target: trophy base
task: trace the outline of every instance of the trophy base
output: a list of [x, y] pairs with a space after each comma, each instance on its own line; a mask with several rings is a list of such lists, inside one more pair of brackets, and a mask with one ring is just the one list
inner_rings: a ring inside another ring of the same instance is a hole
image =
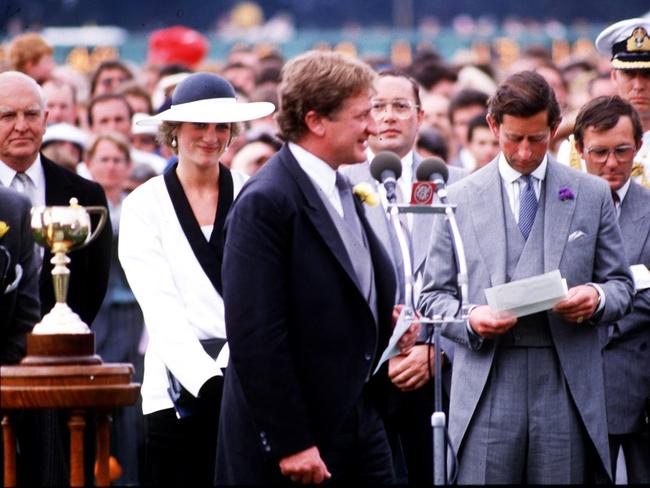
[[95, 338], [93, 333], [81, 334], [66, 334], [57, 333], [53, 334], [27, 334], [27, 356], [21, 361], [20, 365], [34, 366], [73, 365], [83, 365], [102, 364], [101, 358], [95, 354]]
[[71, 308], [65, 303], [57, 302], [50, 312], [44, 316], [40, 322], [34, 326], [32, 334], [39, 335], [47, 335], [66, 334], [70, 335], [79, 334], [88, 334], [91, 332], [89, 328]]

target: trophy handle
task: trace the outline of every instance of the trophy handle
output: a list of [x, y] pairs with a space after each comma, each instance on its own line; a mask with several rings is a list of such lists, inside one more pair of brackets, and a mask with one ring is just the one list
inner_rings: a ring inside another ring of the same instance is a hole
[[108, 214], [107, 208], [102, 206], [89, 206], [84, 208], [89, 214], [96, 213], [100, 213], [100, 220], [93, 232], [89, 236], [84, 243], [75, 249], [76, 250], [82, 249], [95, 240], [103, 228], [106, 223]]

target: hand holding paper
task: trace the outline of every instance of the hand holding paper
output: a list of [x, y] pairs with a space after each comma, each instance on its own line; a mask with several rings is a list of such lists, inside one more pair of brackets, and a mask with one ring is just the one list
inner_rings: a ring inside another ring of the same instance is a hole
[[505, 284], [486, 289], [485, 293], [488, 304], [494, 313], [509, 312], [516, 317], [520, 317], [551, 309], [567, 296], [567, 283], [562, 279], [559, 269], [548, 273], [510, 282]]
[[394, 308], [393, 315], [398, 314], [394, 328], [387, 347], [383, 352], [377, 365], [373, 375], [377, 373], [384, 362], [390, 358], [405, 352], [415, 344], [419, 330], [419, 323], [411, 308], [399, 305]]
[[491, 339], [506, 332], [516, 324], [517, 320], [516, 316], [506, 311], [495, 313], [489, 305], [482, 305], [473, 309], [470, 315], [469, 320], [470, 326], [475, 333], [487, 339]]
[[[399, 338], [397, 345], [401, 353], [406, 353], [415, 345], [420, 329], [420, 324], [418, 320], [419, 315], [418, 315], [417, 310], [414, 315], [409, 315], [412, 320], [408, 328]], [[399, 304], [393, 308], [393, 324], [396, 325], [405, 305]]]
[[593, 286], [587, 285], [580, 285], [569, 289], [567, 298], [556, 304], [552, 310], [568, 321], [580, 323], [590, 318], [594, 313], [598, 305], [599, 293]]

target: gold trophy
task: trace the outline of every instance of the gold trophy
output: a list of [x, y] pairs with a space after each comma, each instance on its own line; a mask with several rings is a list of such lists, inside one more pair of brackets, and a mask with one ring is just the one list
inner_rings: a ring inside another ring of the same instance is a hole
[[[56, 362], [101, 362], [98, 356], [94, 356], [94, 336], [88, 327], [66, 303], [70, 274], [67, 264], [71, 261], [66, 253], [83, 248], [97, 237], [105, 225], [108, 213], [106, 208], [101, 206], [85, 207], [79, 205], [77, 199], [71, 198], [69, 206], [40, 206], [32, 208], [31, 225], [35, 241], [41, 246], [50, 248], [53, 256], [50, 262], [54, 265], [52, 272], [56, 303], [50, 312], [45, 315], [28, 336], [27, 349], [28, 356], [23, 360], [23, 364], [38, 364]], [[91, 233], [91, 220], [89, 216], [94, 213], [99, 214], [100, 219], [95, 229]], [[56, 361], [54, 357], [61, 357]]]

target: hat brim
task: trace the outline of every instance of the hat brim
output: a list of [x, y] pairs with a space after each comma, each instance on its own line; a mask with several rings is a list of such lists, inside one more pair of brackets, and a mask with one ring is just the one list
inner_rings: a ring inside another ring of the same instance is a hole
[[611, 61], [612, 68], [622, 70], [631, 69], [629, 70], [646, 69], [650, 69], [650, 60], [644, 61], [639, 60], [631, 61], [626, 61], [616, 58]]
[[261, 118], [269, 115], [275, 111], [275, 105], [269, 102], [254, 102], [248, 103], [238, 102], [233, 98], [221, 98], [217, 99], [205, 99], [172, 106], [168, 109], [154, 116], [138, 121], [136, 125], [157, 125], [165, 121], [174, 122], [217, 123], [227, 123], [242, 122]]

